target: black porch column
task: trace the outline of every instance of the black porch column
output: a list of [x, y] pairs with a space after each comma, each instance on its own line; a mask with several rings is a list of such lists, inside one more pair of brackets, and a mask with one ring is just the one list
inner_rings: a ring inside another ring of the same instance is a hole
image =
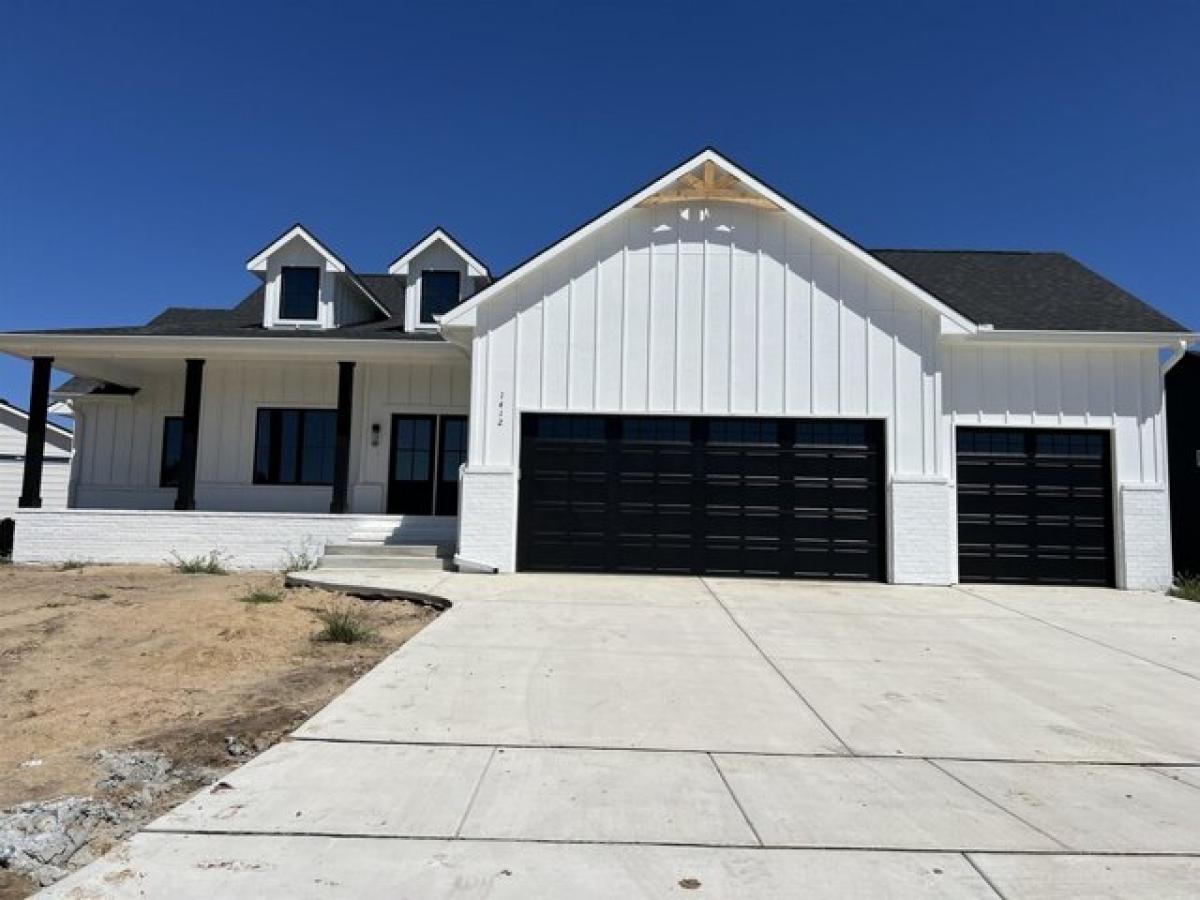
[[40, 508], [42, 504], [41, 492], [51, 371], [53, 357], [34, 357], [29, 404], [22, 492], [17, 504], [21, 508]]
[[186, 359], [185, 393], [184, 399], [180, 466], [176, 500], [174, 506], [176, 510], [195, 510], [195, 485], [196, 479], [202, 385], [204, 360], [200, 359]]
[[350, 463], [351, 435], [353, 408], [353, 392], [355, 363], [351, 361], [339, 361], [338, 366], [338, 385], [335, 452], [332, 493], [330, 513], [341, 514], [348, 512], [348, 498]]

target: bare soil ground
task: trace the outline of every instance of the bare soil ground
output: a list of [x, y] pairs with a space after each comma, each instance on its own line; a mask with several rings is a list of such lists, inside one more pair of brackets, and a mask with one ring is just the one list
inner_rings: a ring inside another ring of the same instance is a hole
[[[265, 574], [185, 575], [166, 567], [91, 566], [63, 571], [39, 567], [0, 566], [0, 808], [66, 796], [95, 796], [102, 772], [95, 757], [100, 750], [152, 750], [164, 754], [179, 771], [199, 773], [156, 801], [147, 818], [183, 799], [211, 773], [244, 761], [244, 754], [261, 751], [316, 711], [384, 656], [405, 642], [437, 615], [433, 610], [400, 601], [369, 605], [367, 612], [377, 637], [367, 642], [350, 645], [315, 641], [317, 609], [361, 601], [310, 589], [283, 589], [282, 576]], [[0, 869], [0, 898], [21, 896], [31, 888], [28, 882]], [[255, 590], [283, 591], [281, 602], [253, 604], [238, 599]], [[231, 754], [226, 740], [236, 736], [237, 757]]]

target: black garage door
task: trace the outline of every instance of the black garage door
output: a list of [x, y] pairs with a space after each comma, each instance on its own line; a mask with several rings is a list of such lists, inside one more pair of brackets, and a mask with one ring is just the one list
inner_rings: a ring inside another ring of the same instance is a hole
[[960, 581], [1098, 585], [1112, 585], [1113, 577], [1110, 449], [1108, 432], [1090, 431], [959, 428], [957, 442], [959, 561]]
[[884, 580], [882, 423], [861, 421], [527, 414], [523, 416], [517, 566], [524, 570], [700, 574]]

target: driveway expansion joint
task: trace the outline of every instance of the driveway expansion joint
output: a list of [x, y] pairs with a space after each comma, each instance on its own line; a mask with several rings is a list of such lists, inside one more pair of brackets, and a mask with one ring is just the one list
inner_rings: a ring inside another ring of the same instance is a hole
[[849, 756], [857, 755], [847, 742], [834, 730], [830, 724], [796, 686], [784, 673], [777, 664], [760, 646], [713, 589], [706, 578], [700, 576], [698, 580], [713, 599], [760, 656], [775, 672], [821, 724], [846, 751]]
[[993, 599], [976, 593], [960, 585], [952, 585], [953, 589], [973, 598], [1013, 613], [1079, 639], [1139, 661], [1145, 664], [1157, 667], [1200, 682], [1200, 677], [1195, 674], [1141, 655], [1042, 618], [1027, 612], [1007, 606]]
[[964, 860], [977, 874], [994, 894], [1002, 900], [1007, 900], [1003, 892], [995, 885], [991, 879], [976, 862], [972, 857], [971, 852], [962, 852], [960, 855]]
[[758, 830], [751, 819], [741, 801], [734, 791], [714, 754], [710, 752], [706, 754], [713, 766], [726, 790], [741, 814], [746, 824], [752, 833], [759, 847], [764, 847], [764, 842]]
[[934, 760], [926, 759], [927, 763], [971, 792], [989, 804], [1060, 846], [1067, 852], [1073, 852], [1070, 847], [1054, 835], [1013, 811], [978, 789], [954, 773], [939, 765]]

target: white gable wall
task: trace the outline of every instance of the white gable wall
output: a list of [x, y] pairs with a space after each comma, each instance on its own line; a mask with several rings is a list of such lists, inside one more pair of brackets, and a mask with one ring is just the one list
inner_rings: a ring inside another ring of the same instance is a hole
[[[635, 209], [488, 300], [479, 309], [474, 342], [471, 453], [464, 495], [462, 557], [508, 570], [514, 566], [519, 413], [536, 411], [625, 412], [874, 418], [885, 419], [890, 473], [919, 480], [948, 475], [939, 434], [938, 313], [883, 279], [809, 227], [782, 213], [714, 202], [703, 207], [671, 206]], [[471, 521], [473, 478], [486, 486], [489, 525]], [[936, 576], [949, 581], [947, 565]], [[506, 506], [497, 520], [497, 503]]]

